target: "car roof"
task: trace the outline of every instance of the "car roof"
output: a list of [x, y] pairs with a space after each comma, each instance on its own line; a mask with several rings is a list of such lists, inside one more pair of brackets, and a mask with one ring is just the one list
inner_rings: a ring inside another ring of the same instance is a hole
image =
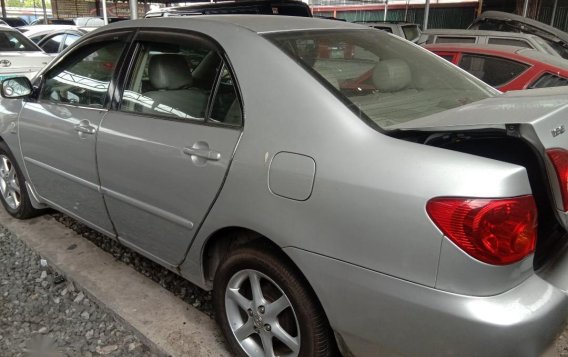
[[215, 2], [196, 2], [189, 5], [166, 7], [148, 11], [146, 14], [174, 13], [182, 13], [204, 8], [222, 8], [230, 6], [241, 7], [276, 4], [274, 5], [283, 4], [297, 4], [303, 6], [310, 7], [305, 3], [298, 0], [242, 0], [238, 1], [230, 0], [222, 0]]
[[355, 21], [355, 23], [359, 24], [363, 24], [368, 26], [371, 25], [414, 25], [418, 26], [418, 24], [402, 21]]
[[474, 30], [452, 29], [430, 29], [423, 32], [423, 34], [428, 35], [459, 35], [482, 36], [509, 37], [522, 38], [532, 38], [537, 36], [532, 34], [511, 32], [496, 31], [482, 30]]
[[230, 27], [241, 28], [245, 28], [253, 32], [257, 33], [280, 32], [302, 30], [335, 29], [349, 29], [368, 30], [369, 26], [340, 21], [332, 21], [325, 19], [320, 19], [309, 17], [286, 16], [276, 15], [202, 15], [198, 16], [187, 16], [160, 18], [148, 18], [136, 20], [122, 21], [106, 26], [94, 32], [98, 32], [112, 29], [127, 28], [150, 27], [155, 26], [192, 30], [192, 23], [208, 23], [214, 25], [218, 25], [223, 24]]

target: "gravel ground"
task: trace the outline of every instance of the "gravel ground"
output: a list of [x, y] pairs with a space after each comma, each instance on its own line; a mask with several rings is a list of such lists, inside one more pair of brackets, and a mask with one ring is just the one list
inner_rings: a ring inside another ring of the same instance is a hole
[[89, 299], [70, 282], [66, 281], [49, 267], [39, 256], [0, 225], [0, 355], [7, 356], [53, 357], [58, 356], [96, 356], [100, 355], [117, 356], [154, 356], [146, 346], [120, 322]]
[[[32, 354], [39, 350], [55, 350], [61, 353], [53, 356], [94, 356], [99, 355], [120, 356], [152, 356], [147, 347], [125, 329], [123, 325], [89, 300], [69, 282], [55, 283], [57, 275], [49, 269], [45, 270], [40, 268], [40, 257], [29, 249], [9, 232], [0, 226], [0, 352], [2, 356], [21, 356], [28, 352], [30, 356], [51, 356], [44, 353]], [[211, 293], [203, 290], [168, 270], [99, 233], [61, 213], [51, 212], [49, 216], [86, 238], [113, 256], [156, 282], [186, 302], [212, 317]], [[556, 350], [560, 356], [568, 356], [568, 327], [555, 342]]]

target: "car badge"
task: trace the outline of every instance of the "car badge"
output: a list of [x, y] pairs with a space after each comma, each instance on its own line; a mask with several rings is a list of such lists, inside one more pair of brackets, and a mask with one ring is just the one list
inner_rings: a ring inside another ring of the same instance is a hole
[[[551, 131], [553, 137], [555, 137], [559, 135], [564, 133], [565, 131], [566, 130], [564, 125], [560, 125], [560, 126], [552, 130]], [[1, 64], [1, 60], [0, 62]]]
[[5, 60], [0, 60], [0, 66], [3, 67], [9, 67], [11, 66], [11, 62], [9, 60], [3, 59]]

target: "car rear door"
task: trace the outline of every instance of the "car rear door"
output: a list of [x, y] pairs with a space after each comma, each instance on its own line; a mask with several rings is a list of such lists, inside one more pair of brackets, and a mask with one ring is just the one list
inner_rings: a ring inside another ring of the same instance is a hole
[[99, 125], [106, 113], [110, 101], [109, 96], [117, 70], [121, 63], [132, 32], [123, 31], [93, 38], [65, 56], [43, 73], [41, 83], [36, 98], [26, 103], [19, 117], [19, 136], [26, 169], [33, 184], [41, 198], [60, 210], [83, 220], [102, 231], [112, 234], [113, 230], [100, 192], [95, 153], [96, 137]]
[[223, 58], [222, 51], [211, 41], [198, 35], [145, 31], [138, 33], [130, 71], [123, 81], [120, 101], [116, 103], [116, 111], [112, 111], [104, 118], [98, 135], [97, 156], [102, 188], [109, 212], [121, 241], [166, 265], [173, 266], [181, 262], [192, 239], [215, 199], [223, 183], [241, 134], [242, 114], [234, 77]]

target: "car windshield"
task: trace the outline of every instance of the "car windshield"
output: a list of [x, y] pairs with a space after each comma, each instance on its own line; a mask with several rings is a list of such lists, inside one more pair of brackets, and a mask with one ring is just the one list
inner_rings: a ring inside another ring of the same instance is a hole
[[371, 120], [383, 129], [405, 122], [483, 99], [498, 93], [482, 82], [465, 74], [446, 61], [401, 39], [374, 30], [332, 30], [328, 31], [314, 31], [275, 33], [266, 35], [271, 41], [297, 61], [345, 102], [362, 119]]
[[41, 51], [32, 41], [27, 38], [22, 34], [16, 31], [0, 31], [0, 52], [11, 51]]

